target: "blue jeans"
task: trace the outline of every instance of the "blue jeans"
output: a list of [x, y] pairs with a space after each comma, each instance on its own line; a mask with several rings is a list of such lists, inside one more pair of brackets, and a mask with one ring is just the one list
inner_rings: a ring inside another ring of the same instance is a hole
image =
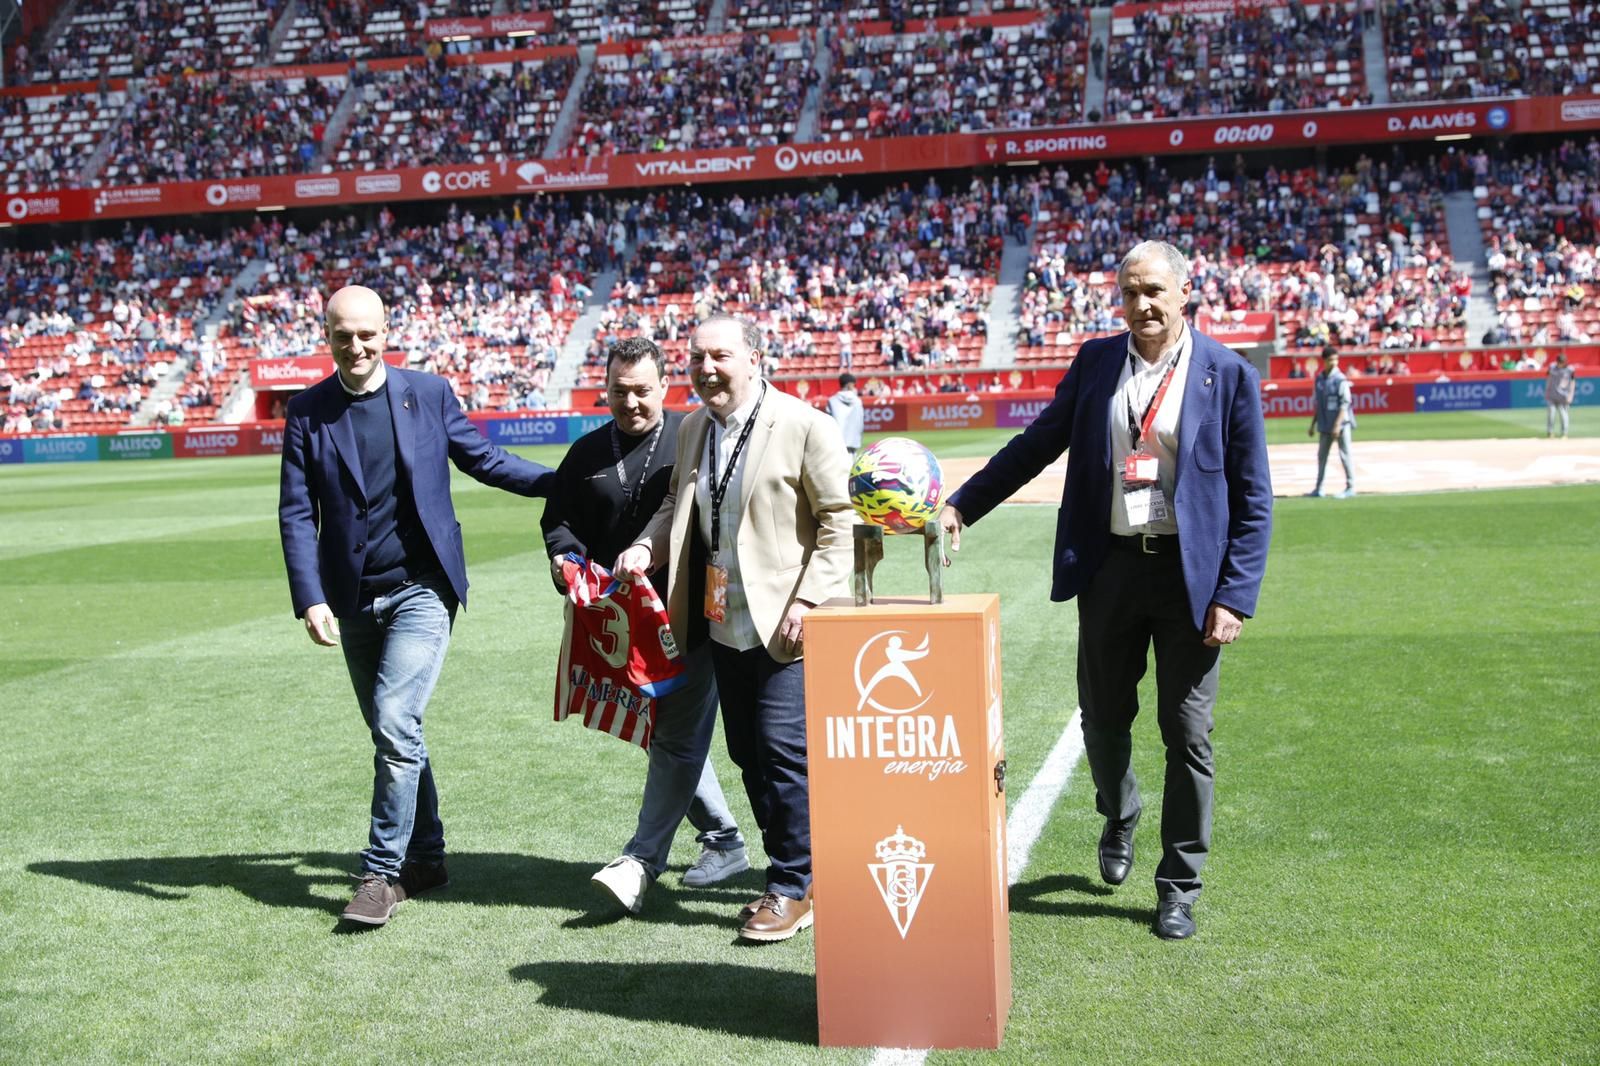
[[703, 646], [687, 654], [684, 684], [660, 699], [649, 754], [649, 762], [636, 832], [622, 852], [642, 862], [654, 879], [664, 871], [675, 832], [686, 815], [702, 846], [718, 851], [739, 849], [745, 845], [708, 756], [718, 698], [709, 646]]
[[740, 767], [745, 788], [770, 862], [766, 872], [768, 890], [793, 899], [803, 898], [812, 881], [805, 699], [803, 660], [778, 664], [763, 647], [740, 651], [711, 642], [729, 757]]
[[422, 732], [422, 716], [437, 681], [448, 645], [458, 601], [443, 575], [404, 585], [364, 606], [355, 616], [341, 619], [341, 644], [351, 681], [374, 744], [374, 776], [369, 846], [362, 854], [362, 869], [396, 879], [404, 862], [435, 862], [443, 859], [445, 844], [433, 775]]

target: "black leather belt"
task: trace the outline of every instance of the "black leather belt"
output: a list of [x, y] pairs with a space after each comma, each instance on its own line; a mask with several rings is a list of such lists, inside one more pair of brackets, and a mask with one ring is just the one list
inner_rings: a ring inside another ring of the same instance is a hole
[[1140, 534], [1125, 536], [1113, 534], [1110, 538], [1111, 546], [1121, 550], [1148, 555], [1174, 554], [1178, 549], [1178, 539], [1177, 535]]

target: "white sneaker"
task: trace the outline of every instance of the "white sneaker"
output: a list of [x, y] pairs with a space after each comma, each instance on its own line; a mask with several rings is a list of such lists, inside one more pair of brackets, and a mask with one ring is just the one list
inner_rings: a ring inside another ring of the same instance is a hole
[[651, 881], [648, 871], [638, 860], [628, 856], [622, 856], [605, 866], [592, 877], [592, 882], [629, 912], [636, 914], [641, 910], [643, 897]]
[[690, 887], [705, 887], [719, 882], [750, 868], [745, 848], [739, 847], [731, 850], [703, 849], [698, 861], [686, 871], [683, 877], [683, 884]]

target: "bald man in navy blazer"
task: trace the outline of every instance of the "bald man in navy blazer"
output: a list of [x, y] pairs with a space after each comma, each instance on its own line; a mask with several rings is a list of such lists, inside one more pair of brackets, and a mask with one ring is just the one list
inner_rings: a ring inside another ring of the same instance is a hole
[[443, 377], [386, 366], [386, 314], [381, 298], [370, 289], [352, 286], [339, 290], [326, 304], [326, 334], [338, 372], [291, 400], [285, 424], [279, 512], [281, 536], [295, 613], [315, 644], [340, 647], [375, 747], [370, 834], [354, 896], [342, 915], [347, 921], [384, 925], [400, 901], [447, 884], [437, 793], [422, 730], [422, 717], [442, 666], [457, 607], [465, 603], [468, 586], [462, 538], [450, 495], [450, 463], [476, 480], [524, 496], [546, 496], [555, 483], [555, 472], [492, 445], [468, 420]]
[[1154, 932], [1165, 939], [1184, 939], [1196, 932], [1192, 908], [1201, 891], [1200, 871], [1210, 848], [1214, 767], [1210, 738], [1222, 646], [1234, 642], [1255, 610], [1270, 538], [1272, 502], [1258, 374], [1245, 359], [1188, 326], [1182, 315], [1191, 290], [1189, 264], [1178, 248], [1148, 240], [1127, 253], [1117, 275], [1129, 332], [1086, 342], [1043, 413], [950, 497], [939, 519], [955, 551], [963, 526], [975, 523], [1067, 451], [1068, 466], [1054, 549], [1051, 599], [1079, 601], [1078, 684], [1086, 749], [1100, 813], [1106, 820], [1098, 851], [1103, 880], [1121, 885], [1132, 867], [1134, 830], [1143, 808], [1131, 763], [1131, 727], [1138, 709], [1137, 687], [1155, 645], [1158, 723], [1167, 751], [1161, 827], [1163, 857], [1154, 874], [1158, 900]]

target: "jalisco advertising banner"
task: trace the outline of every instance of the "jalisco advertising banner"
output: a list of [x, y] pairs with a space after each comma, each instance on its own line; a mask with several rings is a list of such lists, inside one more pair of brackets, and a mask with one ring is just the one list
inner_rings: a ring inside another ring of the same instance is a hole
[[[1329, 143], [1368, 143], [1454, 134], [1495, 135], [1600, 127], [1600, 100], [1527, 99], [1334, 110], [881, 139], [863, 141], [592, 157], [526, 160], [296, 176], [268, 176], [97, 189], [65, 189], [0, 196], [0, 222], [33, 223], [387, 201], [520, 195], [543, 192], [947, 169], [1007, 163], [1208, 152], [1220, 150], [1297, 148]], [[505, 58], [515, 53], [486, 53], [461, 59]]]
[[21, 442], [23, 453], [23, 461], [27, 463], [96, 461], [100, 458], [98, 442], [94, 436], [48, 436], [24, 438]]
[[575, 421], [566, 415], [530, 414], [522, 417], [480, 418], [473, 420], [492, 443], [503, 446], [559, 444], [570, 443], [569, 421]]
[[504, 36], [531, 35], [549, 32], [555, 25], [555, 15], [547, 10], [519, 14], [514, 13], [481, 17], [430, 19], [424, 23], [424, 36], [428, 41]]
[[[1511, 382], [1510, 407], [1517, 408], [1544, 407], [1546, 378], [1541, 375]], [[1573, 404], [1577, 406], [1600, 405], [1600, 376], [1579, 376], [1576, 380]]]
[[166, 432], [149, 431], [145, 432], [127, 432], [99, 437], [98, 458], [102, 460], [115, 460], [169, 458], [174, 456], [173, 437]]
[[1504, 409], [1511, 407], [1511, 394], [1513, 382], [1505, 380], [1464, 380], [1460, 381], [1432, 382], [1415, 385], [1415, 409], [1421, 411], [1448, 411]]
[[6, 439], [0, 441], [0, 464], [13, 463], [20, 463], [24, 461], [24, 439]]

